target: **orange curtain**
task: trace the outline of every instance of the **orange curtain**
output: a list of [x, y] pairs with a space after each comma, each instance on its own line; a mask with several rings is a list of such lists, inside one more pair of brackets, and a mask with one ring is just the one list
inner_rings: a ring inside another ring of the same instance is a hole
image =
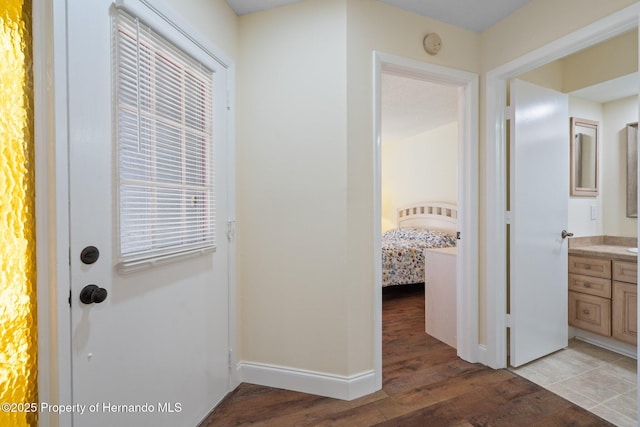
[[1, 0], [0, 5], [0, 129], [0, 273], [0, 405], [0, 426], [36, 426], [38, 417], [33, 405], [25, 407], [25, 403], [37, 403], [37, 358], [35, 236], [35, 214], [33, 112], [31, 0]]

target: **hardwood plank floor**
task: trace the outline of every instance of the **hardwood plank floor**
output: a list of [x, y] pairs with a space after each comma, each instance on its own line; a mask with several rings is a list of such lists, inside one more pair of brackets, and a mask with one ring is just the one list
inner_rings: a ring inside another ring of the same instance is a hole
[[228, 426], [409, 426], [608, 426], [612, 424], [527, 380], [507, 370], [493, 370], [478, 364], [467, 363], [458, 358], [454, 349], [424, 333], [424, 287], [395, 287], [383, 290], [383, 390], [351, 402], [243, 383], [226, 398], [199, 427]]

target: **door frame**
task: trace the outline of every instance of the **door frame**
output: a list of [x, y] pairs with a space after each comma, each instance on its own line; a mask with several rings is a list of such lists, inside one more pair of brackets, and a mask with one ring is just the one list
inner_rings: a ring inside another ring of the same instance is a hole
[[[68, 299], [70, 290], [69, 239], [69, 199], [67, 102], [66, 5], [64, 1], [33, 0], [34, 121], [35, 147], [36, 226], [38, 346], [38, 395], [40, 401], [55, 404], [72, 403], [71, 354], [71, 311]], [[40, 413], [40, 422], [45, 425], [57, 426], [72, 425], [71, 413]]]
[[459, 132], [458, 141], [458, 229], [461, 233], [462, 239], [458, 241], [459, 253], [456, 266], [457, 278], [456, 288], [457, 296], [457, 355], [468, 362], [478, 362], [478, 182], [478, 115], [479, 79], [477, 74], [471, 73], [375, 51], [373, 76], [374, 88], [374, 142], [373, 154], [374, 226], [373, 232], [374, 238], [374, 369], [377, 389], [382, 388], [382, 293], [381, 238], [380, 234], [381, 212], [381, 79], [383, 72], [392, 72], [397, 75], [416, 78], [433, 83], [455, 86], [459, 88], [458, 101]]
[[[33, 18], [34, 100], [36, 219], [37, 292], [38, 340], [38, 401], [53, 404], [72, 404], [72, 361], [71, 310], [69, 302], [71, 273], [70, 266], [69, 152], [67, 57], [67, 31], [66, 0], [33, 0], [32, 10]], [[235, 63], [218, 46], [195, 30], [191, 24], [180, 18], [169, 6], [153, 4], [154, 10], [182, 28], [202, 46], [212, 53], [227, 70], [228, 131], [227, 135], [228, 211], [226, 220], [230, 237], [228, 260], [228, 304], [229, 392], [240, 383], [237, 368], [237, 336], [236, 241], [234, 237], [236, 210], [235, 83]], [[71, 413], [40, 413], [40, 423], [53, 426], [72, 425]], [[139, 0], [145, 4], [149, 0]]]
[[486, 294], [484, 310], [486, 314], [486, 345], [481, 350], [479, 361], [493, 368], [505, 368], [507, 361], [507, 267], [506, 222], [507, 146], [506, 126], [507, 81], [533, 69], [581, 50], [638, 27], [640, 20], [640, 3], [636, 3], [511, 61], [486, 73], [484, 106], [486, 111], [485, 124], [486, 187], [484, 192], [486, 203], [484, 224], [485, 230], [485, 270], [484, 281], [486, 288]]

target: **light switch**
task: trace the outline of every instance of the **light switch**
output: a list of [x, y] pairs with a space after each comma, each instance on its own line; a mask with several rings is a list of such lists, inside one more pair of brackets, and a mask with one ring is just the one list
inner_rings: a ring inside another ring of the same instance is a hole
[[591, 220], [596, 220], [598, 216], [597, 209], [596, 205], [592, 205], [590, 206], [591, 214]]

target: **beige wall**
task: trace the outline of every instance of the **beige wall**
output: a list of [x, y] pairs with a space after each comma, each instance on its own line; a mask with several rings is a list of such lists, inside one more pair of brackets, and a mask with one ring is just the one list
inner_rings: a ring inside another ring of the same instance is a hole
[[626, 124], [638, 121], [638, 96], [633, 96], [603, 104], [603, 118], [601, 136], [603, 149], [601, 163], [604, 176], [602, 182], [602, 198], [604, 210], [603, 214], [604, 226], [604, 234], [618, 236], [637, 237], [637, 218], [626, 218]]
[[563, 88], [564, 70], [564, 62], [561, 60], [557, 60], [526, 73], [525, 73], [517, 78], [544, 87], [555, 90], [560, 92], [564, 92]]
[[[580, 236], [598, 235], [627, 236], [635, 237], [637, 233], [637, 218], [626, 218], [626, 124], [638, 121], [638, 99], [634, 96], [602, 104], [596, 102], [584, 100], [571, 96], [570, 101], [570, 116], [572, 116], [598, 121], [600, 125], [599, 153], [600, 157], [598, 182], [600, 191], [598, 197], [571, 197], [569, 204], [569, 230]], [[590, 211], [592, 205], [596, 207], [599, 217], [595, 220], [591, 220]]]
[[[572, 232], [576, 237], [581, 236], [603, 235], [603, 208], [602, 204], [603, 196], [606, 191], [602, 186], [607, 176], [607, 168], [603, 168], [604, 164], [600, 162], [600, 169], [598, 178], [599, 194], [597, 197], [570, 197], [568, 207], [568, 231]], [[582, 99], [574, 96], [569, 96], [569, 116], [596, 121], [601, 124], [600, 134], [601, 140], [598, 146], [599, 157], [602, 158], [604, 147], [602, 140], [603, 112], [602, 104], [592, 101]], [[594, 206], [597, 211], [597, 220], [591, 220], [591, 206]], [[569, 135], [567, 135], [567, 145], [570, 145]]]
[[[632, 0], [535, 0], [481, 35], [386, 5], [375, 0], [311, 0], [239, 18], [237, 142], [238, 154], [238, 287], [241, 322], [241, 360], [350, 376], [373, 368], [373, 234], [380, 225], [373, 223], [373, 103], [372, 52], [379, 51], [471, 72], [488, 71], [630, 4]], [[424, 34], [435, 31], [442, 35], [443, 49], [437, 56], [428, 56], [420, 45]], [[481, 142], [479, 225], [484, 223], [484, 146]], [[484, 270], [481, 265], [481, 308], [480, 339], [484, 342]], [[479, 248], [485, 248], [481, 226]]]
[[197, 31], [232, 59], [235, 59], [237, 50], [238, 20], [235, 13], [228, 5], [225, 0], [165, 0], [168, 5]]
[[407, 204], [429, 200], [457, 203], [457, 166], [458, 122], [448, 124], [400, 141], [383, 143], [382, 150], [382, 231], [397, 227], [397, 209]]
[[[242, 324], [241, 360], [349, 376], [374, 368], [373, 265], [373, 234], [380, 224], [373, 225], [373, 137], [372, 130], [373, 80], [373, 49], [470, 71], [477, 71], [479, 35], [371, 0], [310, 0], [241, 17], [239, 34], [237, 139], [238, 157], [238, 287]], [[428, 31], [439, 31], [445, 44], [440, 55], [429, 58], [422, 48], [422, 39]]]
[[577, 90], [636, 72], [638, 68], [638, 31], [636, 29], [626, 33], [592, 47], [582, 50], [565, 58], [557, 60], [526, 73], [518, 78], [565, 93], [569, 93]]
[[533, 0], [502, 21], [485, 31], [481, 35], [481, 66], [483, 71], [488, 71], [506, 63], [562, 37], [636, 2], [632, 0]]
[[562, 60], [564, 68], [563, 79], [563, 91], [568, 93], [589, 86], [633, 73], [638, 70], [638, 33], [637, 29], [587, 49], [581, 51]]
[[348, 373], [349, 360], [347, 330], [350, 320], [346, 305], [348, 283], [347, 228], [346, 103], [346, 16], [344, 0], [310, 0], [292, 5], [240, 17], [240, 32], [237, 95], [238, 109], [237, 132], [237, 199], [238, 295], [242, 321], [240, 360], [343, 375]]

